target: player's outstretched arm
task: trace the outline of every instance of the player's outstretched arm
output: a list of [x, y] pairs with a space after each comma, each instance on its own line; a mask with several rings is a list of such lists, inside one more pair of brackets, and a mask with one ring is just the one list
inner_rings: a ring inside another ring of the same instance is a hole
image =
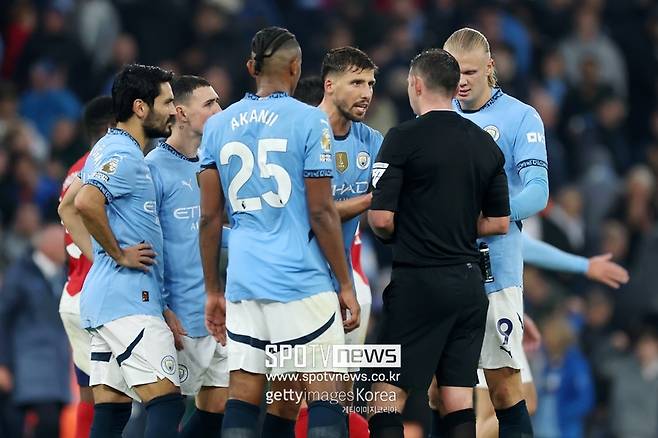
[[340, 217], [341, 222], [345, 222], [361, 214], [370, 208], [372, 200], [372, 193], [368, 193], [350, 199], [336, 202], [336, 208]]
[[205, 315], [207, 329], [222, 345], [226, 345], [226, 304], [224, 296], [224, 287], [219, 274], [219, 250], [222, 237], [222, 217], [225, 201], [218, 170], [214, 168], [203, 169], [199, 176], [199, 181], [201, 198], [200, 205], [201, 214], [199, 224], [199, 241], [204, 280], [207, 297]]
[[611, 260], [611, 255], [609, 254], [595, 256], [588, 259], [583, 257], [568, 253], [546, 243], [522, 233], [523, 251], [524, 262], [544, 269], [585, 275], [590, 279], [607, 285], [616, 289], [629, 281], [629, 275], [627, 270]]
[[[349, 272], [344, 251], [340, 218], [333, 201], [331, 190], [331, 179], [327, 177], [312, 178], [305, 178], [305, 183], [309, 217], [312, 230], [324, 255], [327, 260], [339, 283], [340, 289], [339, 296], [343, 313], [344, 327], [347, 332], [358, 328], [360, 321], [360, 308], [355, 296], [352, 279]], [[348, 319], [345, 310], [351, 311]]]
[[154, 262], [155, 253], [151, 248], [150, 244], [144, 242], [121, 249], [110, 227], [105, 208], [105, 195], [95, 186], [87, 184], [82, 186], [75, 198], [74, 205], [81, 215], [84, 225], [89, 232], [105, 251], [112, 258], [120, 265], [129, 268], [147, 271]]
[[70, 234], [73, 241], [88, 260], [93, 261], [93, 250], [90, 236], [79, 213], [74, 204], [75, 197], [83, 185], [82, 180], [77, 176], [66, 191], [58, 207], [58, 213], [64, 225]]

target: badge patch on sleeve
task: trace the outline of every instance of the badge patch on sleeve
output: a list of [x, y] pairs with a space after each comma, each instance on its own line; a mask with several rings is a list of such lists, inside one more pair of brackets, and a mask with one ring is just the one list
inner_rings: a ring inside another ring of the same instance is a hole
[[120, 161], [120, 157], [116, 156], [112, 157], [107, 161], [101, 165], [101, 172], [102, 172], [106, 174], [111, 175], [115, 173], [118, 167], [118, 165]]

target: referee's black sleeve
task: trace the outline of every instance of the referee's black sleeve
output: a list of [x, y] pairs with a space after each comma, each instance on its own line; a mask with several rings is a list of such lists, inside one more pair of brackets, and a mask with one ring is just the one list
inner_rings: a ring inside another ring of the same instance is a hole
[[510, 215], [510, 206], [508, 188], [508, 183], [504, 168], [505, 161], [504, 156], [496, 146], [496, 150], [498, 157], [498, 163], [497, 168], [490, 180], [487, 189], [483, 202], [482, 208], [482, 212], [485, 217], [504, 217]]
[[379, 153], [373, 166], [372, 175], [373, 197], [371, 206], [371, 210], [383, 210], [396, 212], [398, 207], [399, 198], [404, 179], [404, 167], [407, 157], [407, 152], [408, 148], [402, 143], [402, 138], [397, 128], [391, 128], [384, 139]]

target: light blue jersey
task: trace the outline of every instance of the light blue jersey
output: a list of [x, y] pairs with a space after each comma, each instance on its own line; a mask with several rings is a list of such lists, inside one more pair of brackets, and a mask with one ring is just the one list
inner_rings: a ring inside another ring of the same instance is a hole
[[[366, 194], [368, 192], [372, 171], [372, 162], [379, 152], [383, 139], [382, 135], [377, 131], [360, 122], [352, 122], [350, 130], [346, 136], [334, 136], [333, 144], [335, 171], [332, 181], [333, 196], [335, 201], [342, 201]], [[359, 222], [360, 215], [342, 223], [342, 231], [346, 255], [349, 261], [352, 245]]]
[[512, 222], [508, 234], [501, 236], [493, 236], [482, 239], [489, 245], [494, 282], [485, 284], [486, 292], [490, 293], [514, 286], [522, 287], [523, 259], [520, 221], [539, 212], [545, 207], [548, 197], [547, 157], [543, 124], [537, 112], [530, 106], [504, 93], [498, 88], [494, 88], [490, 99], [481, 109], [474, 111], [463, 111], [455, 99], [455, 109], [462, 115], [475, 123], [491, 135], [505, 155], [505, 170], [508, 180]]
[[568, 253], [542, 241], [536, 239], [527, 235], [526, 233], [522, 233], [523, 249], [523, 256], [524, 262], [540, 268], [557, 271], [582, 274], [586, 273], [589, 267], [589, 261], [587, 258]]
[[200, 192], [196, 177], [200, 167], [198, 158], [187, 158], [168, 144], [163, 142], [146, 156], [146, 160], [153, 178], [160, 222], [164, 240], [163, 254], [164, 262], [164, 292], [166, 304], [177, 316], [190, 337], [199, 337], [209, 335], [204, 325], [205, 292], [199, 247], [198, 226], [200, 211]]
[[156, 210], [156, 199], [151, 174], [138, 143], [130, 134], [120, 129], [110, 129], [107, 134], [98, 141], [91, 151], [81, 174], [84, 183], [97, 187], [106, 198], [106, 212], [110, 227], [120, 247], [124, 248], [143, 242], [149, 243], [156, 254], [156, 263], [149, 268], [148, 272], [119, 266], [103, 249], [93, 238], [94, 262], [85, 280], [80, 306], [82, 325], [86, 328], [95, 328], [113, 320], [130, 315], [149, 315], [162, 317], [164, 302], [161, 291], [162, 279], [162, 233]]
[[226, 298], [231, 301], [263, 299], [284, 302], [302, 299], [323, 292], [333, 290], [329, 267], [311, 230], [306, 199], [305, 178], [316, 177], [332, 177], [334, 168], [331, 151], [332, 132], [324, 112], [294, 99], [281, 91], [264, 98], [249, 94], [222, 112], [212, 116], [206, 123], [200, 150], [201, 166], [218, 168], [229, 215], [233, 222], [229, 240], [229, 263], [227, 269]]

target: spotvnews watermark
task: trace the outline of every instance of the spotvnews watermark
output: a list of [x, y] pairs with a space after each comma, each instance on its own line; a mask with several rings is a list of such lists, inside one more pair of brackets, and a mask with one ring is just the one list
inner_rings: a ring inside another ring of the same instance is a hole
[[265, 347], [265, 364], [267, 368], [302, 369], [310, 368], [318, 370], [325, 369], [348, 368], [399, 368], [401, 364], [401, 345], [382, 344], [360, 345], [318, 345], [314, 344], [296, 345], [281, 344], [281, 345], [272, 344]]

